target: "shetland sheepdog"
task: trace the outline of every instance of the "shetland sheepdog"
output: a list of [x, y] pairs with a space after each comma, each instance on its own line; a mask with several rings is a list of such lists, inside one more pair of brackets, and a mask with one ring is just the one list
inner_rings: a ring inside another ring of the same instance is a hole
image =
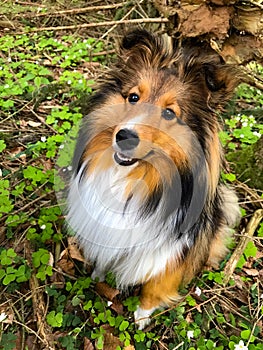
[[135, 320], [142, 330], [149, 322], [150, 316], [157, 307], [169, 305], [179, 299], [179, 287], [187, 283], [206, 265], [216, 266], [227, 252], [226, 241], [239, 217], [239, 209], [237, 197], [233, 191], [220, 182], [220, 172], [224, 161], [218, 134], [219, 129], [218, 114], [230, 97], [238, 83], [236, 71], [228, 65], [213, 51], [197, 45], [179, 46], [162, 37], [141, 29], [128, 32], [121, 42], [117, 63], [106, 73], [97, 90], [87, 102], [87, 114], [80, 128], [73, 161], [73, 172], [68, 197], [68, 210], [67, 219], [78, 238], [86, 259], [94, 263], [95, 268], [92, 277], [103, 281], [106, 272], [111, 271], [115, 274], [118, 286], [142, 285], [139, 306], [135, 314]]

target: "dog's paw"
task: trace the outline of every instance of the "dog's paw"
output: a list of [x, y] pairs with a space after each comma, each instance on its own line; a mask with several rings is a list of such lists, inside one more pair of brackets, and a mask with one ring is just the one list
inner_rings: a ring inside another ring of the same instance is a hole
[[139, 307], [138, 307], [136, 311], [134, 312], [134, 316], [135, 322], [138, 326], [138, 329], [141, 330], [145, 328], [151, 322], [150, 315], [154, 312], [156, 308], [148, 309], [143, 309]]

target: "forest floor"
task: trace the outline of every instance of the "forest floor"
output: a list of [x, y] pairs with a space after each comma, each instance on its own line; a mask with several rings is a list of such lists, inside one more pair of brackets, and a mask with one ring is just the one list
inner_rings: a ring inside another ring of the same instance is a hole
[[[82, 117], [78, 101], [85, 101], [85, 95], [92, 93], [97, 79], [115, 57], [115, 49], [124, 30], [129, 26], [140, 25], [154, 31], [163, 32], [166, 20], [160, 16], [154, 7], [145, 2], [88, 2], [51, 2], [3, 1], [0, 7], [0, 174], [1, 178], [0, 187], [0, 349], [11, 350], [64, 349], [68, 350], [117, 349], [191, 349], [235, 349], [263, 350], [263, 223], [263, 203], [262, 188], [257, 188], [230, 167], [221, 177], [237, 190], [242, 211], [242, 220], [234, 235], [230, 253], [217, 271], [209, 270], [198, 276], [183, 293], [183, 301], [171, 309], [156, 311], [151, 324], [143, 331], [138, 330], [133, 320], [133, 313], [138, 303], [138, 287], [124, 293], [115, 288], [113, 276], [107, 275], [107, 283], [95, 283], [90, 277], [91, 267], [85, 263], [75, 241], [66, 230], [63, 209], [63, 191], [70, 165], [70, 157], [65, 146], [76, 133], [76, 126]], [[251, 153], [251, 147], [258, 142], [263, 131], [262, 122], [263, 94], [257, 87], [241, 84], [223, 116], [226, 125], [220, 135], [227, 154], [241, 149]], [[248, 68], [263, 78], [263, 67], [253, 61]]]

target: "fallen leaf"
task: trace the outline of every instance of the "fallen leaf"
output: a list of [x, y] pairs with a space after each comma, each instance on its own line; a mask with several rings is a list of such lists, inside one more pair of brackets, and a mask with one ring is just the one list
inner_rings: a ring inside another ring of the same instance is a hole
[[186, 316], [185, 320], [186, 320], [187, 323], [192, 323], [193, 322], [193, 318], [191, 312], [189, 312]]
[[246, 272], [246, 273], [248, 276], [252, 276], [254, 277], [259, 275], [259, 271], [257, 269], [249, 268], [251, 269], [245, 268], [242, 269]]
[[233, 278], [235, 282], [236, 287], [241, 290], [245, 288], [245, 284], [244, 282], [239, 275], [234, 274], [233, 277]]
[[257, 260], [263, 258], [263, 251], [257, 250], [256, 256], [255, 259]]
[[22, 129], [26, 128], [27, 127], [27, 123], [24, 119], [20, 119], [19, 124]]
[[118, 315], [122, 315], [123, 313], [123, 305], [121, 301], [117, 300], [117, 297], [112, 303], [110, 306], [111, 309], [115, 311]]
[[15, 148], [14, 148], [10, 150], [10, 155], [15, 158], [18, 158], [24, 162], [26, 161], [26, 155], [25, 152], [24, 154], [25, 148], [20, 146]]
[[53, 267], [54, 263], [54, 257], [52, 253], [50, 251], [49, 253], [49, 260], [47, 264], [48, 265], [52, 267]]
[[88, 68], [95, 67], [100, 67], [101, 64], [98, 62], [83, 62], [83, 66]]
[[94, 350], [94, 347], [92, 343], [88, 338], [84, 337], [84, 345], [83, 350]]
[[95, 289], [98, 294], [104, 297], [110, 301], [114, 301], [113, 300], [118, 294], [120, 294], [120, 291], [117, 289], [110, 287], [107, 283], [103, 282], [98, 282], [96, 285]]
[[43, 170], [52, 170], [54, 166], [54, 163], [53, 165], [51, 159], [46, 159], [42, 162], [43, 166]]
[[116, 350], [117, 346], [122, 346], [122, 342], [116, 337], [111, 333], [106, 333], [104, 336], [104, 344], [103, 349], [106, 350]]
[[76, 238], [74, 237], [69, 237], [68, 240], [68, 248], [69, 254], [71, 258], [82, 262], [85, 263], [86, 261], [79, 248], [78, 242]]
[[60, 258], [57, 262], [57, 266], [61, 268], [64, 272], [70, 275], [74, 275], [75, 273], [75, 269], [73, 261], [72, 261], [70, 256], [68, 252], [68, 249], [66, 249], [61, 253]]
[[54, 271], [51, 277], [50, 278], [50, 282], [51, 280], [52, 284], [54, 284], [56, 288], [63, 289], [65, 285], [65, 279], [62, 273], [58, 271]]
[[33, 127], [37, 127], [41, 126], [41, 123], [39, 122], [37, 122], [30, 120], [26, 123], [30, 126]]

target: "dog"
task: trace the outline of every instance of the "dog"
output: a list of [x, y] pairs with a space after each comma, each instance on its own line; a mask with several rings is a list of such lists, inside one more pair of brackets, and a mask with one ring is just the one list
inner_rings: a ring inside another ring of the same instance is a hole
[[111, 70], [106, 72], [97, 90], [86, 102], [87, 115], [80, 128], [73, 161], [73, 174], [69, 188], [67, 221], [77, 235], [86, 259], [95, 264], [92, 278], [104, 279], [106, 272], [111, 271], [115, 274], [117, 285], [122, 288], [141, 284], [140, 303], [135, 313], [135, 321], [142, 330], [150, 321], [150, 315], [161, 306], [169, 306], [180, 299], [179, 288], [189, 282], [206, 265], [217, 266], [227, 253], [227, 242], [240, 216], [237, 195], [219, 180], [224, 159], [218, 135], [220, 129], [218, 114], [230, 98], [238, 82], [236, 70], [223, 62], [217, 53], [202, 46], [186, 44], [181, 46], [143, 29], [136, 29], [126, 34], [121, 43], [117, 61]]

